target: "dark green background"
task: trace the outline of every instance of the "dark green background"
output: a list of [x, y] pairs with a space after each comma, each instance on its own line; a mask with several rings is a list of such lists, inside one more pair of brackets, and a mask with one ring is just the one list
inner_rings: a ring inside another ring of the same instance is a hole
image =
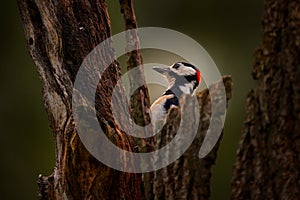
[[[259, 46], [261, 39], [261, 31], [260, 21], [263, 9], [263, 0], [221, 0], [194, 1], [188, 0], [151, 0], [134, 2], [139, 26], [152, 26], [170, 28], [184, 33], [198, 41], [211, 55], [223, 75], [232, 74], [234, 82], [234, 92], [226, 120], [225, 133], [218, 156], [216, 165], [213, 169], [212, 184], [212, 199], [229, 199], [230, 189], [230, 178], [236, 150], [244, 116], [246, 93], [255, 85], [250, 76], [253, 59], [253, 52]], [[1, 161], [0, 170], [1, 175], [0, 182], [0, 199], [37, 199], [37, 178], [39, 174], [49, 175], [53, 171], [54, 163], [54, 143], [47, 119], [42, 100], [41, 84], [35, 67], [26, 49], [20, 17], [18, 13], [16, 2], [10, 0], [1, 2], [0, 18], [1, 22], [1, 47], [0, 88], [1, 92], [0, 105], [0, 129], [1, 133], [0, 146]], [[108, 0], [114, 34], [123, 30], [123, 22], [119, 10], [118, 1]]]

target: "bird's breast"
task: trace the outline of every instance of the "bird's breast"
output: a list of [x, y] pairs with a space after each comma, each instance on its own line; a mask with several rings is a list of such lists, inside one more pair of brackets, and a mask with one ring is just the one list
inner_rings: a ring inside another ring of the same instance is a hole
[[169, 95], [164, 95], [157, 99], [152, 105], [150, 109], [151, 113], [151, 121], [154, 127], [156, 127], [156, 124], [160, 122], [162, 122], [162, 124], [165, 124], [167, 116], [168, 110], [173, 107], [176, 106], [178, 106], [178, 100], [173, 93]]

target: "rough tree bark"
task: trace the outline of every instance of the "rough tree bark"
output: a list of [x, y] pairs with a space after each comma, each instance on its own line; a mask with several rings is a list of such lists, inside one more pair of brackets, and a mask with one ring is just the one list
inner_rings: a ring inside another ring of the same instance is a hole
[[[211, 169], [215, 162], [217, 157], [217, 153], [221, 139], [221, 137], [217, 143], [209, 154], [205, 158], [201, 159], [198, 158], [200, 148], [209, 126], [211, 118], [211, 104], [213, 100], [216, 106], [221, 100], [220, 95], [221, 81], [224, 83], [226, 93], [227, 101], [231, 98], [232, 86], [232, 81], [230, 76], [224, 76], [222, 80], [213, 85], [209, 88], [197, 93], [197, 100], [199, 104], [199, 111], [195, 110], [195, 106], [190, 106], [189, 104], [193, 105], [191, 98], [186, 98], [183, 107], [184, 112], [192, 113], [199, 112], [200, 116], [198, 131], [196, 136], [188, 150], [177, 160], [175, 162], [164, 168], [154, 172], [153, 191], [153, 199], [196, 199], [207, 200], [210, 196], [210, 187]], [[165, 145], [173, 138], [180, 123], [180, 113], [176, 111], [172, 110], [169, 114], [169, 121], [161, 132], [160, 138], [158, 139], [156, 144], [160, 147]], [[189, 128], [186, 130], [192, 130], [191, 127], [195, 126], [194, 120], [187, 118], [189, 119], [182, 119], [184, 126]], [[176, 152], [176, 149], [171, 149], [170, 152]], [[221, 115], [216, 120], [220, 121]], [[211, 99], [212, 95], [217, 98]], [[168, 158], [168, 154], [164, 157]]]
[[[47, 177], [40, 175], [38, 181], [40, 199], [171, 199], [175, 198], [182, 199], [208, 199], [210, 194], [209, 185], [211, 167], [215, 161], [218, 144], [205, 159], [199, 160], [197, 155], [209, 123], [210, 115], [210, 97], [207, 89], [197, 94], [201, 118], [196, 140], [189, 150], [177, 161], [171, 165], [152, 174], [146, 179], [142, 179], [142, 174], [126, 173], [114, 170], [97, 161], [84, 147], [75, 129], [72, 108], [72, 93], [76, 74], [83, 60], [93, 48], [107, 38], [111, 36], [110, 23], [107, 7], [104, 0], [63, 0], [59, 2], [52, 0], [47, 1], [29, 0], [18, 0], [19, 7], [23, 22], [28, 49], [37, 67], [43, 86], [44, 101], [55, 140], [56, 150], [56, 162], [53, 174]], [[97, 90], [96, 105], [99, 122], [105, 133], [117, 145], [121, 148], [132, 152], [135, 141], [119, 129], [112, 115], [111, 96], [112, 91], [120, 77], [120, 68], [117, 62], [113, 62], [102, 75]], [[138, 104], [142, 108], [141, 113], [136, 114], [138, 119], [142, 119], [147, 123], [147, 118], [145, 110], [149, 107], [149, 102], [147, 88], [139, 88], [134, 100], [134, 105]], [[163, 130], [158, 145], [164, 145], [174, 134], [173, 130], [180, 116], [173, 110], [170, 114], [170, 120]], [[127, 28], [131, 28], [130, 24], [136, 24], [131, 1], [120, 1]], [[129, 67], [142, 63], [140, 55], [134, 51], [129, 57]], [[227, 99], [231, 97], [232, 82], [230, 77], [224, 77], [221, 81], [225, 83]], [[186, 102], [182, 102], [182, 106], [187, 106], [191, 102], [187, 96]], [[124, 89], [120, 87], [116, 90], [122, 95]], [[105, 60], [108, 55], [103, 54], [101, 59]], [[125, 99], [120, 99], [120, 103], [127, 103]], [[192, 127], [191, 121], [186, 121]], [[210, 92], [214, 92], [213, 88]]]
[[[133, 91], [129, 91], [131, 95], [130, 103], [129, 104], [130, 108], [131, 116], [134, 122], [139, 125], [142, 126], [148, 125], [150, 122], [150, 117], [149, 113], [150, 105], [150, 99], [147, 86], [145, 82], [143, 67], [140, 67], [135, 70], [134, 76], [129, 73], [130, 89], [137, 88]], [[126, 44], [128, 49], [137, 49], [127, 53], [127, 70], [130, 70], [134, 68], [139, 66], [143, 66], [143, 62], [142, 55], [139, 42], [138, 34], [136, 28], [138, 27], [136, 18], [133, 6], [133, 0], [119, 0], [120, 4], [120, 11], [123, 15], [125, 26], [125, 30], [133, 30], [126, 35]], [[139, 146], [139, 151], [143, 151], [145, 152], [153, 149], [153, 138], [139, 140], [135, 139], [135, 143]], [[136, 76], [140, 77], [138, 80]], [[151, 131], [149, 128], [147, 131]], [[143, 85], [139, 87], [139, 85]]]
[[[107, 167], [92, 157], [82, 144], [74, 128], [71, 105], [72, 101], [72, 89], [76, 74], [83, 60], [94, 47], [111, 35], [109, 18], [105, 1], [88, 1], [82, 0], [74, 1], [64, 0], [59, 2], [55, 1], [42, 1], [20, 0], [18, 2], [24, 26], [25, 34], [29, 51], [38, 68], [43, 87], [44, 102], [54, 136], [56, 147], [56, 163], [53, 174], [49, 177], [39, 176], [40, 199], [117, 199], [121, 197], [125, 199], [144, 198], [140, 188], [142, 175], [119, 172]], [[116, 82], [120, 77], [120, 68], [114, 63], [108, 69], [102, 77], [102, 90], [97, 91], [102, 100], [97, 102], [102, 109], [99, 115], [104, 116], [101, 126], [107, 130], [107, 135], [113, 139], [122, 148], [131, 151], [131, 144], [125, 134], [114, 128], [115, 123], [112, 117], [109, 97]]]
[[247, 113], [244, 125], [242, 137], [239, 146], [232, 181], [232, 199], [299, 199], [300, 195], [300, 87], [300, 2], [297, 0], [281, 0], [277, 1], [269, 0], [265, 0], [265, 11], [262, 23], [263, 25], [263, 38], [261, 47], [256, 52], [256, 61], [253, 68], [253, 78], [258, 81], [256, 88], [249, 93], [247, 100]]

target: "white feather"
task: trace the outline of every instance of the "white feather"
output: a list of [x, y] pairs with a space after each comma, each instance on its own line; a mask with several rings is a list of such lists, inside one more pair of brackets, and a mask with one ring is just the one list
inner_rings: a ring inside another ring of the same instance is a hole
[[161, 127], [159, 125], [159, 127], [156, 125], [160, 124], [164, 125], [166, 121], [167, 113], [164, 107], [165, 102], [169, 99], [174, 97], [174, 95], [165, 95], [163, 96], [162, 96], [156, 100], [154, 102], [151, 106], [150, 109], [151, 115], [151, 121], [153, 128], [153, 129], [155, 132], [159, 131]]

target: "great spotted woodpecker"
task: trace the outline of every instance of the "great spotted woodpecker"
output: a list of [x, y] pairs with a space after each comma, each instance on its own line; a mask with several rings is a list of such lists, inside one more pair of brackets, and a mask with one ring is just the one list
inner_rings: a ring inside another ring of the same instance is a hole
[[150, 109], [151, 113], [151, 121], [153, 126], [153, 130], [156, 132], [159, 130], [157, 126], [159, 122], [163, 122], [159, 125], [165, 124], [168, 112], [172, 107], [179, 107], [179, 101], [183, 94], [187, 94], [192, 95], [193, 93], [200, 83], [201, 79], [201, 73], [196, 67], [191, 64], [183, 62], [178, 62], [168, 67], [152, 67], [155, 71], [162, 74], [168, 81], [169, 85], [167, 89], [162, 96], [155, 100]]

